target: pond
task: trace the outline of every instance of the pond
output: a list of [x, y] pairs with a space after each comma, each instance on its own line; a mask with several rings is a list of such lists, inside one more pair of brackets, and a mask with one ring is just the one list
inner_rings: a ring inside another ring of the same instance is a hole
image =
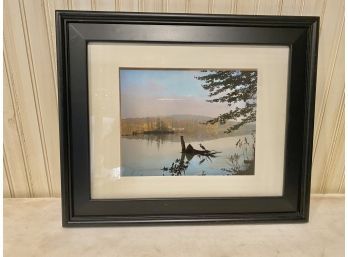
[[181, 150], [180, 135], [175, 133], [166, 135], [147, 135], [127, 136], [121, 138], [121, 172], [122, 176], [161, 176], [184, 175], [188, 176], [201, 175], [254, 175], [254, 163], [253, 136], [249, 135], [214, 138], [206, 140], [192, 136], [183, 134], [187, 145], [190, 144], [197, 150], [202, 150], [201, 146], [208, 150], [216, 152], [213, 156], [195, 155], [182, 154]]

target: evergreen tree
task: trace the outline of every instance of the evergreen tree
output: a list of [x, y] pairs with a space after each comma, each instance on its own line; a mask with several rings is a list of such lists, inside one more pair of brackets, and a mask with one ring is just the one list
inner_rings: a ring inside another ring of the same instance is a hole
[[225, 133], [230, 133], [234, 130], [238, 129], [245, 124], [256, 121], [256, 102], [257, 70], [239, 70], [227, 71], [203, 70], [203, 72], [207, 74], [195, 78], [202, 81], [203, 81], [202, 87], [206, 90], [208, 90], [210, 99], [206, 102], [215, 103], [226, 103], [232, 109], [225, 113], [221, 114], [217, 117], [206, 122], [206, 124], [214, 124], [218, 122], [221, 124], [225, 124], [229, 120], [237, 121], [238, 123], [232, 126], [225, 131]]

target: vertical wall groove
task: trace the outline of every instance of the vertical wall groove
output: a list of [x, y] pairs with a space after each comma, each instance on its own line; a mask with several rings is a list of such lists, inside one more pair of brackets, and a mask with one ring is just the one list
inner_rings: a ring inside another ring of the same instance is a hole
[[138, 0], [138, 12], [143, 12], [144, 10], [144, 1], [142, 0]]
[[73, 8], [72, 4], [72, 0], [67, 0], [67, 2], [68, 10], [72, 10]]
[[216, 1], [212, 0], [209, 0], [208, 5], [208, 12], [209, 14], [213, 14], [214, 12], [214, 2]]
[[324, 92], [324, 97], [322, 102], [320, 106], [322, 106], [321, 107], [318, 114], [316, 114], [318, 117], [318, 122], [316, 128], [317, 133], [315, 133], [314, 143], [313, 150], [313, 161], [316, 157], [316, 155], [319, 137], [321, 132], [322, 124], [325, 113], [325, 112], [327, 105], [329, 93], [331, 89], [333, 74], [336, 66], [336, 62], [338, 54], [341, 38], [343, 33], [344, 25], [344, 17], [340, 25], [340, 31], [338, 41], [334, 51], [334, 57], [332, 62], [330, 65], [328, 81], [323, 84], [325, 85]]
[[[320, 186], [320, 192], [323, 193], [325, 192], [327, 181], [328, 176], [330, 172], [329, 168], [332, 161], [333, 157], [334, 150], [337, 142], [337, 138], [339, 137], [339, 127], [340, 127], [342, 122], [343, 122], [344, 104], [344, 95], [342, 95], [340, 102], [340, 106], [338, 114], [336, 120], [333, 136], [330, 142], [331, 142], [330, 146], [329, 147], [329, 154], [325, 164], [324, 171], [321, 181]], [[340, 132], [343, 133], [341, 130]]]
[[21, 20], [25, 39], [25, 43], [27, 52], [27, 58], [29, 65], [31, 83], [33, 90], [36, 112], [37, 119], [40, 135], [41, 145], [43, 152], [44, 161], [46, 176], [49, 192], [49, 196], [53, 196], [53, 192], [51, 178], [49, 165], [46, 146], [42, 116], [38, 92], [37, 83], [35, 75], [34, 65], [32, 57], [29, 34], [27, 24], [24, 4], [23, 0], [19, 0], [20, 12]]
[[11, 103], [13, 107], [16, 127], [17, 133], [19, 137], [20, 146], [23, 162], [25, 169], [26, 182], [28, 187], [29, 194], [30, 198], [34, 196], [33, 189], [33, 183], [31, 174], [31, 170], [28, 164], [28, 160], [26, 143], [24, 137], [24, 131], [23, 127], [21, 123], [21, 113], [19, 109], [18, 99], [14, 84], [14, 82], [12, 72], [9, 71], [11, 68], [8, 61], [7, 54], [7, 50], [6, 42], [4, 42], [4, 68], [7, 75], [9, 87], [10, 94], [11, 98]]
[[91, 0], [91, 9], [94, 11], [96, 11], [96, 1], [95, 0]]
[[234, 13], [234, 0], [231, 0], [230, 2], [230, 6], [229, 13], [232, 14]]
[[304, 15], [303, 14], [304, 7], [305, 3], [305, 0], [302, 0], [300, 8], [300, 16]]
[[320, 40], [322, 25], [324, 21], [325, 17], [325, 12], [327, 4], [327, 0], [324, 0], [324, 2], [322, 10], [320, 15], [320, 19], [319, 34], [319, 40]]
[[260, 1], [261, 0], [257, 0], [256, 2], [255, 0], [255, 7], [254, 14], [257, 15], [259, 9]]
[[343, 187], [345, 180], [345, 173], [343, 169], [341, 179], [340, 178], [340, 183], [338, 189], [338, 193], [343, 193]]
[[53, 39], [54, 37], [53, 31], [51, 30], [51, 26], [50, 26], [48, 17], [49, 15], [49, 9], [48, 4], [49, 2], [44, 0], [40, 0], [42, 1], [41, 4], [42, 5], [44, 10], [43, 10], [46, 26], [47, 39], [49, 43], [49, 48], [51, 65], [51, 69], [54, 79], [54, 86], [55, 90], [54, 90], [56, 101], [57, 107], [58, 105], [58, 96], [57, 91], [58, 93], [57, 80], [57, 76], [55, 66], [55, 56]]
[[162, 8], [163, 6], [162, 12], [168, 12], [168, 8], [169, 4], [168, 1], [170, 0], [162, 0]]
[[283, 0], [279, 0], [278, 3], [278, 15], [281, 15], [283, 6]]
[[3, 168], [6, 178], [9, 188], [11, 198], [16, 196], [15, 194], [11, 175], [8, 163], [6, 156], [6, 152], [4, 148], [3, 150], [3, 154], [4, 170]]
[[190, 13], [191, 5], [191, 4], [190, 0], [186, 0], [185, 7], [185, 13]]

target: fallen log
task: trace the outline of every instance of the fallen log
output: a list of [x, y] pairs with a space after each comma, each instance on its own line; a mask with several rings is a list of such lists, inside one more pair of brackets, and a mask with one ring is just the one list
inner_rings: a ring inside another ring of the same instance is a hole
[[194, 155], [199, 154], [197, 155], [202, 155], [211, 156], [218, 152], [215, 152], [207, 150], [199, 150], [195, 149], [190, 143], [186, 148], [185, 143], [183, 136], [180, 136], [181, 141], [182, 153], [184, 153]]

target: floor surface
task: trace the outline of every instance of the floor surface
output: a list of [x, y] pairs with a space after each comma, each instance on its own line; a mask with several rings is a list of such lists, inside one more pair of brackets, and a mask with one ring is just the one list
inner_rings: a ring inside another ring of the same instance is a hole
[[175, 257], [186, 256], [193, 257], [198, 256], [203, 257], [207, 256], [218, 257], [236, 256], [243, 257], [344, 257], [344, 196], [314, 196], [311, 201], [311, 207], [310, 222], [305, 224], [244, 225], [192, 226], [126, 227], [86, 228], [61, 228], [61, 210], [60, 199], [4, 199], [4, 257], [32, 257], [60, 257], [79, 256], [88, 257], [119, 256], [126, 257], [137, 256], [160, 257], [171, 256]]

